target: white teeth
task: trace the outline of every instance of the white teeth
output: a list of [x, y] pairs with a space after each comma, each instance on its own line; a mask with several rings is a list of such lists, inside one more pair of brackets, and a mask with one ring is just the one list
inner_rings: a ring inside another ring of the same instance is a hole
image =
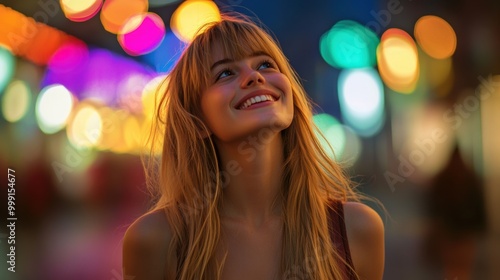
[[266, 101], [274, 101], [273, 97], [270, 95], [262, 95], [260, 96], [256, 96], [251, 98], [247, 100], [241, 105], [239, 109], [244, 109], [252, 105], [253, 104]]

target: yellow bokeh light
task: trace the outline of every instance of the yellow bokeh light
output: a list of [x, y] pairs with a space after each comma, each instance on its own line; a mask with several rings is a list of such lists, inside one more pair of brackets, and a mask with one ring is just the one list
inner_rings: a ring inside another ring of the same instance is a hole
[[94, 16], [99, 10], [104, 0], [60, 0], [60, 4], [63, 11], [66, 17], [71, 20], [78, 22], [87, 20]]
[[31, 101], [31, 92], [28, 86], [25, 82], [19, 80], [15, 80], [8, 86], [4, 93], [2, 103], [2, 111], [5, 119], [8, 121], [13, 123], [18, 121], [25, 116]]
[[123, 125], [124, 135], [124, 139], [129, 153], [135, 153], [139, 152], [141, 148], [143, 143], [143, 139], [144, 135], [142, 135], [143, 130], [142, 129], [142, 121], [136, 116], [130, 115], [125, 121]]
[[106, 106], [101, 106], [103, 107], [97, 108], [98, 115], [99, 114], [102, 121], [102, 129], [101, 136], [99, 140], [96, 144], [96, 148], [103, 150], [107, 150], [116, 145], [119, 141], [122, 136], [121, 129], [121, 122], [116, 118], [117, 114], [115, 110]]
[[410, 48], [407, 42], [398, 38], [389, 38], [383, 43], [384, 50], [387, 54], [385, 57], [387, 62], [389, 62], [387, 65], [389, 71], [395, 74], [399, 78], [408, 79], [413, 77], [417, 66], [417, 61], [414, 50]]
[[422, 49], [430, 56], [437, 59], [444, 59], [452, 56], [456, 50], [457, 40], [455, 32], [450, 24], [440, 17], [429, 15], [420, 18], [415, 25], [414, 32], [415, 38]]
[[393, 28], [388, 30], [382, 35], [381, 42], [377, 50], [377, 56], [380, 74], [385, 84], [390, 88], [401, 93], [410, 93], [415, 89], [419, 76], [419, 69], [418, 52], [415, 44], [412, 38], [403, 30]]
[[197, 34], [197, 32], [203, 32], [202, 28], [205, 24], [222, 20], [221, 19], [220, 11], [217, 6], [213, 1], [205, 0], [192, 0], [188, 1], [184, 1], [175, 11], [172, 16], [170, 24], [172, 30], [179, 39], [185, 42], [190, 42]]
[[99, 142], [102, 135], [103, 122], [99, 113], [95, 105], [88, 102], [82, 102], [75, 110], [74, 116], [68, 125], [67, 132], [67, 136], [69, 141], [74, 147], [79, 148], [87, 148], [96, 146]]
[[131, 17], [145, 13], [148, 11], [148, 0], [108, 0], [104, 2], [101, 11], [100, 18], [102, 23], [104, 27], [107, 31], [112, 33], [117, 34], [123, 26], [127, 21]]
[[128, 151], [128, 148], [124, 139], [124, 124], [125, 120], [129, 117], [129, 113], [125, 110], [121, 109], [114, 109], [107, 107], [103, 107], [99, 109], [99, 113], [103, 121], [103, 125], [102, 134], [101, 138], [98, 144], [98, 148], [103, 149], [108, 149], [113, 152], [118, 153], [124, 153]]
[[168, 84], [167, 75], [163, 75], [154, 78], [150, 81], [147, 84], [144, 88], [142, 94], [142, 98], [141, 96], [142, 101], [143, 115], [147, 117], [148, 119], [152, 119], [156, 113], [158, 105], [166, 90]]
[[43, 132], [47, 134], [52, 134], [62, 129], [66, 124], [74, 104], [74, 99], [72, 94], [62, 85], [52, 85], [44, 88], [38, 96], [36, 107], [36, 114], [38, 125]]
[[143, 22], [146, 14], [139, 14], [141, 15], [137, 15], [130, 18], [123, 24], [121, 30], [120, 28], [119, 34], [127, 34], [137, 29]]

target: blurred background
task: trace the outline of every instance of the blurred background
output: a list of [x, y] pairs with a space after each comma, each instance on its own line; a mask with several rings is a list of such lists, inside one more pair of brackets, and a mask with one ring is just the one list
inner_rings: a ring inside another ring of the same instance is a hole
[[[0, 228], [0, 279], [134, 279], [121, 273], [121, 241], [127, 226], [150, 207], [139, 155], [153, 111], [154, 95], [196, 30], [205, 21], [219, 18], [221, 12], [236, 11], [257, 18], [273, 32], [316, 106], [315, 121], [335, 149], [335, 158], [346, 167], [363, 192], [380, 200], [388, 212], [372, 204], [383, 217], [386, 229], [386, 267], [384, 279], [500, 279], [500, 55], [500, 2], [495, 0], [379, 0], [266, 1], [256, 0], [187, 1], [164, 0], [38, 0], [10, 1], [0, 0], [0, 148], [2, 224]], [[8, 173], [15, 175], [15, 210], [8, 213]], [[15, 273], [9, 271], [13, 231], [7, 218], [15, 218]]]

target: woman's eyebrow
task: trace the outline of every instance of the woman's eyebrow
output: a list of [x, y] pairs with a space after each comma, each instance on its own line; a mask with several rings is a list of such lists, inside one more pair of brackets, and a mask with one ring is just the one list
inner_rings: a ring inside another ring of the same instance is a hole
[[[219, 60], [212, 64], [212, 65], [210, 68], [211, 71], [215, 68], [220, 65], [234, 62], [234, 59], [226, 58], [222, 58], [224, 59]], [[266, 52], [260, 51], [256, 51], [258, 52], [253, 52], [253, 53], [248, 56], [250, 57], [263, 56], [267, 56], [271, 57]]]
[[235, 61], [233, 59], [225, 58], [223, 59], [222, 59], [218, 61], [213, 64], [212, 65], [210, 68], [211, 71], [215, 68], [220, 65], [230, 63]]

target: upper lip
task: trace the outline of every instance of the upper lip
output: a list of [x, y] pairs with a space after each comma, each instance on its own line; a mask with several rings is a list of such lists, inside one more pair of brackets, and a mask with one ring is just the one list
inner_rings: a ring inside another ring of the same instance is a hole
[[264, 89], [260, 89], [249, 93], [243, 96], [236, 104], [234, 108], [238, 109], [242, 106], [244, 102], [253, 97], [258, 96], [264, 95], [268, 95], [272, 96], [275, 101], [279, 99], [279, 95], [275, 93], [272, 91]]

